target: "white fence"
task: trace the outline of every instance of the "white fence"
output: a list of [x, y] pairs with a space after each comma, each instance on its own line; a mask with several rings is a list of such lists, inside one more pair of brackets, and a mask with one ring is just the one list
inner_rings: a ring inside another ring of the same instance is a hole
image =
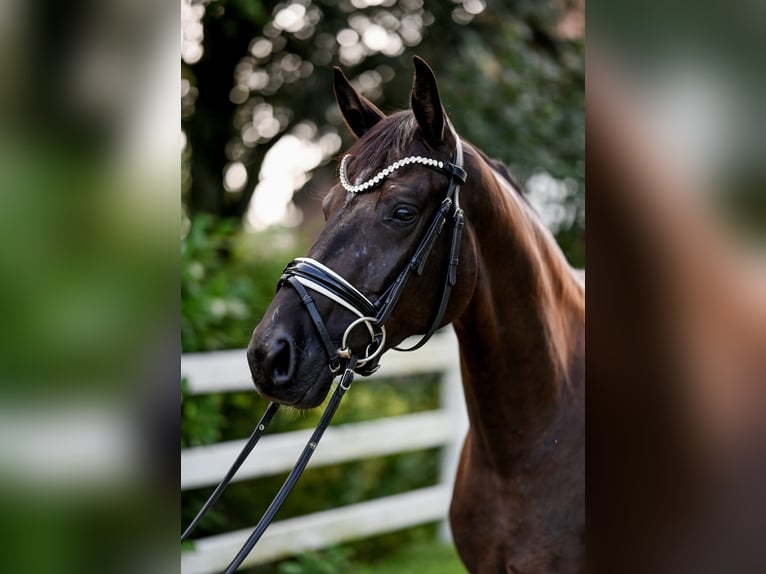
[[[243, 565], [248, 566], [271, 561], [304, 551], [393, 531], [446, 518], [459, 452], [468, 425], [460, 380], [458, 344], [451, 328], [438, 332], [426, 346], [412, 353], [389, 352], [382, 360], [380, 369], [373, 377], [356, 379], [354, 386], [379, 378], [416, 374], [439, 373], [441, 383], [441, 408], [435, 411], [385, 418], [359, 423], [330, 426], [307, 468], [312, 468], [370, 457], [443, 446], [441, 480], [437, 485], [273, 523]], [[182, 356], [182, 375], [187, 378], [189, 392], [195, 395], [216, 392], [254, 391], [243, 350], [189, 354]], [[264, 436], [236, 476], [235, 481], [276, 474], [290, 470], [309, 437], [311, 429]], [[181, 452], [181, 488], [186, 489], [213, 486], [219, 481], [244, 444], [243, 440], [185, 449]], [[182, 553], [181, 570], [183, 574], [207, 574], [221, 571], [235, 555], [253, 529], [249, 528], [194, 540], [194, 550]], [[353, 385], [345, 401], [354, 401]], [[265, 509], [253, 509], [255, 519]]]

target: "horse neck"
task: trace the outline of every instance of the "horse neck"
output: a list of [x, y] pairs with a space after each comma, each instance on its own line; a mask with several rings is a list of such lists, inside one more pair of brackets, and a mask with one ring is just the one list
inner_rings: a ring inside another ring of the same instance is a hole
[[479, 263], [477, 286], [468, 307], [454, 323], [460, 344], [465, 393], [474, 444], [492, 466], [501, 466], [514, 459], [514, 453], [523, 454], [541, 435], [562, 424], [561, 411], [562, 403], [582, 405], [582, 358], [584, 354], [584, 289], [553, 239], [524, 200], [473, 151], [467, 158], [476, 183], [465, 187], [463, 193], [466, 215], [476, 240]]

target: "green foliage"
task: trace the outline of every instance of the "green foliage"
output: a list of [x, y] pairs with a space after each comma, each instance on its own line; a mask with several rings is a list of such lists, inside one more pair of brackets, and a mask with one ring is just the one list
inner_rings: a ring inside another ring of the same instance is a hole
[[558, 231], [556, 238], [569, 261], [575, 266], [585, 267], [584, 235], [585, 215], [584, 121], [584, 46], [582, 42], [553, 42], [546, 50], [529, 48], [530, 37], [534, 34], [530, 24], [520, 19], [511, 18], [496, 25], [502, 29], [497, 35], [485, 37], [480, 30], [466, 29], [460, 50], [462, 59], [473, 62], [473, 66], [458, 66], [439, 74], [440, 83], [449, 100], [448, 110], [459, 132], [478, 147], [507, 164], [520, 183], [538, 172], [546, 172], [558, 180], [569, 182], [571, 190], [562, 203], [567, 212], [572, 214], [571, 223]]
[[214, 443], [221, 440], [222, 430], [225, 420], [221, 408], [226, 395], [220, 394], [209, 394], [192, 397], [186, 394], [186, 381], [182, 380], [182, 403], [181, 418], [182, 422], [181, 443], [182, 448]]
[[557, 178], [571, 177], [581, 183], [584, 179], [584, 52], [582, 43], [560, 43], [553, 53], [540, 50], [530, 50], [527, 46], [532, 30], [522, 20], [509, 19], [501, 24], [496, 40], [484, 38], [477, 30], [466, 30], [461, 49], [462, 58], [474, 62], [474, 66], [461, 66], [439, 73], [440, 84], [448, 95], [449, 111], [458, 130], [476, 145], [505, 162], [523, 179], [535, 171], [544, 170]]
[[282, 241], [284, 248], [278, 249], [282, 235], [278, 229], [262, 234], [248, 234], [241, 230], [235, 220], [220, 220], [205, 214], [196, 217], [191, 221], [189, 231], [182, 243], [181, 262], [181, 320], [182, 348], [184, 352], [245, 347], [255, 326], [273, 297], [275, 286], [285, 264], [304, 249], [293, 241]]
[[259, 0], [218, 0], [224, 5], [229, 5], [233, 8], [235, 13], [242, 19], [256, 23], [263, 24], [267, 21], [268, 17], [263, 5]]
[[[424, 56], [437, 74], [446, 108], [460, 133], [490, 155], [508, 163], [522, 183], [534, 173], [545, 172], [567, 183], [570, 192], [563, 202], [573, 216], [571, 225], [558, 237], [571, 261], [583, 264], [584, 193], [584, 41], [564, 38], [558, 29], [564, 11], [576, 8], [561, 2], [519, 0], [511, 3], [487, 2], [479, 14], [468, 14], [460, 2], [377, 2], [361, 8], [329, 0], [308, 0], [295, 4], [304, 19], [293, 27], [280, 18], [288, 5], [280, 2], [256, 2], [252, 14], [236, 8], [241, 2], [231, 0], [216, 5], [235, 7], [231, 10], [209, 8], [205, 21], [204, 57], [194, 65], [184, 65], [183, 72], [193, 88], [185, 99], [185, 108], [194, 110], [185, 116], [183, 128], [190, 144], [191, 186], [183, 198], [191, 214], [204, 211], [240, 219], [246, 212], [266, 154], [283, 135], [294, 132], [298, 126], [315, 126], [314, 134], [338, 133], [350, 144], [351, 138], [335, 110], [331, 66], [340, 64], [350, 79], [385, 112], [406, 107], [412, 75], [412, 55]], [[335, 166], [324, 163], [309, 174], [309, 184], [294, 197], [308, 220], [319, 205], [310, 195], [318, 190], [311, 179], [324, 183]], [[238, 192], [225, 192], [220, 180], [226, 163], [239, 160], [247, 167], [248, 183]], [[403, 42], [401, 50], [393, 53], [365, 42], [365, 31], [370, 24]], [[270, 110], [279, 129], [253, 140], [253, 130], [247, 130], [255, 109]]]

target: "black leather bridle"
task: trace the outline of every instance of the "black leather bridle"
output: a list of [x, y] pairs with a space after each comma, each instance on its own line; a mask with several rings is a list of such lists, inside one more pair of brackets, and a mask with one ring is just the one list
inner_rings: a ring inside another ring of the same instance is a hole
[[[453, 222], [449, 261], [439, 306], [427, 331], [417, 343], [408, 348], [393, 348], [400, 351], [412, 351], [420, 348], [429, 340], [443, 320], [453, 287], [456, 283], [464, 216], [459, 201], [459, 191], [467, 176], [463, 166], [463, 146], [453, 129], [456, 148], [451, 162], [443, 162], [421, 157], [412, 157], [396, 162], [364, 184], [351, 186], [345, 175], [345, 158], [341, 165], [341, 183], [351, 193], [357, 193], [377, 185], [383, 178], [402, 166], [420, 164], [445, 174], [449, 177], [448, 189], [435, 215], [408, 263], [393, 282], [376, 301], [372, 302], [343, 277], [316, 260], [298, 257], [287, 265], [278, 283], [277, 289], [287, 285], [295, 289], [313, 322], [328, 356], [328, 364], [333, 375], [343, 374], [316, 428], [291, 472], [246, 542], [226, 569], [224, 574], [234, 573], [261, 537], [304, 470], [344, 396], [350, 387], [355, 373], [366, 376], [377, 370], [385, 344], [386, 333], [385, 327], [403, 293], [409, 278], [414, 274], [421, 275], [437, 238], [450, 214]], [[184, 532], [181, 541], [186, 539], [208, 510], [213, 506], [261, 437], [279, 407], [279, 403], [271, 402], [244, 447], [225, 476]], [[319, 293], [359, 316], [346, 327], [340, 346], [336, 347], [309, 291]], [[349, 334], [360, 324], [365, 325], [371, 337], [363, 357], [357, 356], [348, 345]]]

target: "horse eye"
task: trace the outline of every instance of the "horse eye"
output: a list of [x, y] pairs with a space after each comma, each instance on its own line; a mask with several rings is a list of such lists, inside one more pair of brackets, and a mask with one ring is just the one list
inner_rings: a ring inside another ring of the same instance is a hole
[[392, 215], [391, 219], [397, 222], [403, 223], [410, 224], [415, 222], [418, 216], [418, 211], [414, 207], [406, 205], [399, 205], [394, 211]]

